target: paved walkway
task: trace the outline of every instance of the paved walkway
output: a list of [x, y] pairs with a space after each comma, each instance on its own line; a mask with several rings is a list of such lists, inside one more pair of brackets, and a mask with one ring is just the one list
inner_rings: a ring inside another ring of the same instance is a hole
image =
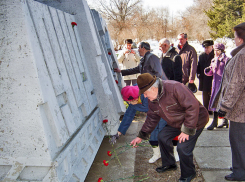
[[[202, 172], [204, 178], [206, 182], [221, 182], [225, 181], [224, 176], [231, 173], [229, 169], [231, 166], [231, 151], [229, 141], [229, 131], [227, 128], [217, 129], [210, 131], [205, 128], [199, 138], [194, 151], [194, 156]], [[98, 178], [101, 177], [105, 180], [110, 179], [118, 179], [118, 176], [123, 177], [127, 177], [133, 175], [134, 171], [135, 149], [131, 149], [123, 153], [120, 157], [122, 165], [121, 168], [117, 160], [113, 160], [109, 162], [109, 166], [105, 167], [102, 164], [103, 160], [108, 160], [109, 158], [106, 154], [108, 150], [112, 150], [112, 147], [109, 145], [108, 138], [105, 138], [102, 143], [92, 166], [87, 176], [85, 182], [91, 182], [98, 181]], [[132, 123], [132, 124], [124, 137], [120, 138], [114, 148], [118, 146], [125, 145], [125, 143], [130, 141], [135, 138], [139, 129], [138, 127], [138, 123]], [[202, 96], [200, 91], [195, 94], [198, 100], [202, 101]], [[213, 116], [210, 116], [209, 122], [206, 127], [212, 122]], [[219, 119], [219, 123], [223, 122]], [[126, 180], [131, 182], [134, 180]]]
[[[210, 131], [210, 130], [205, 129], [212, 123], [213, 117], [214, 116], [210, 116], [210, 118], [209, 122], [206, 126], [199, 138], [196, 145], [194, 152], [194, 156], [202, 172], [204, 178], [206, 182], [225, 182], [224, 176], [229, 174], [232, 172], [228, 169], [230, 168], [232, 163], [231, 160], [231, 150], [229, 142], [229, 129], [227, 128], [221, 128], [223, 129], [218, 128]], [[197, 92], [196, 95], [197, 99], [202, 102], [202, 97], [201, 92]], [[220, 125], [223, 121], [219, 119], [219, 120]]]

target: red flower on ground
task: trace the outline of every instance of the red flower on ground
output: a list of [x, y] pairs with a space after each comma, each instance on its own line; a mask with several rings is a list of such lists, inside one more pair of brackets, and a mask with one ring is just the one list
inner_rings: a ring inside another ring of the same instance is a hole
[[100, 178], [99, 177], [98, 182], [103, 182], [103, 180], [104, 179]]
[[104, 165], [107, 166], [110, 164], [105, 160], [103, 160]]
[[111, 55], [111, 52], [108, 52], [108, 55]]
[[111, 156], [112, 155], [111, 151], [107, 151], [108, 156]]
[[103, 123], [107, 123], [108, 121], [109, 120], [105, 119], [104, 118]]
[[72, 27], [77, 26], [77, 23], [75, 22], [71, 22]]
[[118, 80], [115, 80], [116, 84], [118, 84]]

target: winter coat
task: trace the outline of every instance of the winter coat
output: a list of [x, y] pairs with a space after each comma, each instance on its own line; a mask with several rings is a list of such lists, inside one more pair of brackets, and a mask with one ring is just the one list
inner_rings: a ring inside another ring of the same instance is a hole
[[148, 51], [141, 60], [138, 66], [130, 69], [122, 70], [121, 69], [122, 76], [135, 74], [139, 73], [143, 74], [144, 73], [150, 73], [152, 75], [156, 75], [154, 76], [164, 79], [162, 80], [166, 80], [167, 78], [161, 66], [159, 59], [156, 55], [153, 54]]
[[[127, 69], [136, 67], [139, 64], [140, 60], [140, 56], [136, 53], [137, 54], [129, 53], [124, 54], [124, 51], [120, 51], [122, 52], [118, 55], [118, 62], [122, 64], [123, 65], [122, 69]], [[129, 75], [122, 77], [125, 79], [123, 80], [128, 80], [137, 79], [137, 74], [133, 75]]]
[[224, 71], [220, 89], [216, 95], [214, 99], [214, 101], [212, 105], [212, 108], [217, 108], [217, 110], [221, 109], [221, 110], [226, 112], [226, 114], [225, 118], [232, 121], [241, 123], [245, 123], [245, 89], [244, 91], [245, 85], [245, 70], [244, 72], [245, 66], [245, 43], [243, 43], [243, 44], [234, 49], [231, 53], [232, 57], [227, 63]]
[[160, 60], [162, 67], [163, 70], [165, 74], [169, 80], [174, 80], [182, 83], [182, 62], [181, 58], [176, 51], [174, 47], [173, 46], [163, 57], [163, 54], [161, 55]]
[[[221, 53], [219, 57], [214, 57], [216, 58], [212, 59], [211, 64], [209, 67], [204, 70], [204, 73], [208, 76], [212, 76], [213, 80], [212, 85], [212, 91], [208, 109], [211, 111], [216, 111], [216, 109], [210, 107], [215, 95], [216, 95], [219, 89], [223, 73], [223, 71], [227, 62], [230, 59], [224, 54], [226, 53]], [[208, 71], [210, 67], [210, 71], [208, 73], [207, 69]]]
[[153, 131], [156, 126], [161, 118], [167, 121], [167, 124], [172, 127], [180, 129], [184, 133], [190, 135], [195, 135], [196, 131], [197, 130], [205, 127], [209, 119], [209, 114], [205, 107], [199, 102], [191, 91], [184, 84], [171, 80], [160, 80], [158, 96], [154, 101], [148, 101], [148, 105], [149, 109], [146, 120], [138, 136], [143, 139], [147, 139], [149, 134]]
[[187, 41], [181, 50], [179, 46], [176, 49], [176, 50], [181, 57], [182, 61], [182, 83], [186, 84], [189, 80], [194, 80], [196, 75], [197, 65], [197, 54], [195, 49], [190, 45], [189, 45]]
[[210, 66], [211, 62], [211, 61], [214, 57], [214, 52], [213, 50], [208, 54], [207, 55], [204, 51], [201, 55], [200, 53], [197, 69], [197, 77], [199, 80], [199, 90], [211, 93], [212, 82], [213, 76], [208, 76], [204, 74], [204, 69]]

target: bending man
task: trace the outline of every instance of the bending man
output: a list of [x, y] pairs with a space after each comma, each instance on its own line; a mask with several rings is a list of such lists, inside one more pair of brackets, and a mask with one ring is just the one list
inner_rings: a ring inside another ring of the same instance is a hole
[[181, 171], [181, 175], [179, 182], [191, 181], [196, 176], [195, 167], [193, 160], [193, 151], [197, 140], [203, 129], [209, 120], [209, 116], [208, 112], [202, 104], [198, 101], [190, 90], [184, 84], [170, 80], [162, 80], [147, 73], [140, 75], [137, 79], [137, 83], [140, 90], [138, 94], [142, 94], [149, 99], [148, 105], [149, 109], [146, 120], [137, 138], [135, 138], [130, 144], [134, 146], [142, 141], [142, 139], [148, 139], [150, 134], [156, 126], [162, 117], [168, 124], [158, 133], [158, 140], [161, 152], [162, 166], [155, 169], [158, 173], [170, 170], [173, 170], [177, 168], [175, 159], [173, 153], [173, 145], [172, 140], [179, 135], [179, 141], [177, 145], [177, 150], [179, 155]]

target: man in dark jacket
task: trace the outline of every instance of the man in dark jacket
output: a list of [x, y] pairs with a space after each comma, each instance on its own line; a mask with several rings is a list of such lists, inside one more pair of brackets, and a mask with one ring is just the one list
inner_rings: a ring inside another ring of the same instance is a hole
[[188, 44], [187, 39], [187, 35], [186, 33], [182, 33], [178, 35], [178, 37], [179, 43], [176, 49], [176, 50], [181, 57], [182, 61], [182, 73], [183, 71], [182, 79], [182, 83], [185, 84], [189, 82], [189, 84], [194, 84], [194, 82], [196, 74], [197, 64], [197, 55], [196, 51], [192, 46]]
[[162, 118], [167, 121], [167, 125], [158, 133], [158, 140], [161, 152], [162, 167], [155, 168], [157, 172], [163, 172], [176, 169], [176, 161], [173, 154], [173, 145], [172, 141], [177, 135], [179, 140], [177, 145], [177, 149], [180, 161], [181, 175], [179, 182], [189, 182], [196, 176], [195, 167], [193, 163], [193, 151], [198, 138], [209, 119], [208, 113], [204, 106], [200, 103], [189, 89], [181, 83], [171, 80], [162, 80], [147, 73], [140, 75], [137, 79], [137, 83], [140, 90], [138, 94], [142, 94], [149, 99], [148, 104], [149, 109], [147, 113], [147, 118], [139, 133], [138, 137], [131, 142], [131, 145], [135, 146], [143, 140], [141, 139], [148, 139], [149, 135], [154, 129], [161, 117]]
[[160, 64], [159, 59], [157, 56], [151, 53], [150, 52], [150, 44], [146, 42], [141, 42], [139, 45], [138, 49], [140, 56], [144, 57], [140, 60], [140, 61], [139, 65], [133, 68], [128, 69], [124, 70], [121, 70], [117, 68], [114, 68], [114, 71], [117, 72], [121, 72], [122, 74], [122, 76], [135, 74], [139, 73], [143, 74], [144, 73], [149, 73], [164, 80], [168, 79], [167, 78]]
[[[197, 69], [197, 77], [199, 80], [199, 90], [202, 91], [203, 103], [204, 107], [208, 110], [209, 102], [210, 101], [212, 82], [213, 76], [206, 76], [204, 73], [204, 69], [210, 66], [211, 62], [211, 61], [214, 57], [214, 53], [213, 46], [214, 43], [213, 40], [207, 40], [203, 41], [202, 45], [206, 51], [201, 54], [200, 53]], [[212, 114], [212, 111], [209, 111], [209, 114]]]
[[164, 72], [169, 80], [174, 80], [179, 82], [182, 83], [182, 62], [181, 58], [176, 51], [174, 47], [171, 47], [170, 42], [168, 39], [164, 38], [159, 41], [159, 48], [162, 52], [162, 54], [160, 58], [160, 62], [162, 66]]

